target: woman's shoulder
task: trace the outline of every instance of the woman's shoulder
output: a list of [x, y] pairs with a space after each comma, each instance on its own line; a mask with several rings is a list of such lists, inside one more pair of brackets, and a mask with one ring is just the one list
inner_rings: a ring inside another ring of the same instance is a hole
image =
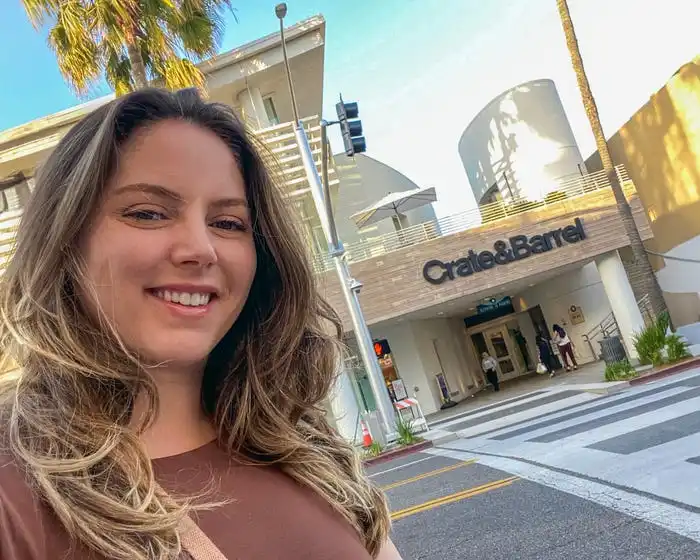
[[58, 519], [33, 488], [26, 472], [11, 455], [0, 449], [0, 560], [53, 560], [57, 558], [68, 558], [86, 560], [95, 560], [96, 556], [81, 545], [72, 540]]
[[7, 451], [0, 451], [0, 512], [5, 516], [10, 514], [19, 513], [24, 513], [24, 509], [20, 506], [29, 506], [31, 512], [37, 500], [28, 481], [25, 471], [18, 466], [14, 458]]
[[327, 558], [355, 560], [370, 558], [362, 545], [358, 535], [347, 521], [307, 485], [302, 484], [283, 469], [273, 465], [252, 464], [218, 450], [213, 444], [179, 456], [154, 461], [156, 476], [165, 488], [177, 494], [197, 493], [208, 488], [214, 492], [208, 495], [216, 501], [223, 498], [226, 503], [219, 508], [198, 512], [197, 521], [203, 531], [229, 558], [284, 558], [290, 560], [310, 558]]
[[28, 482], [26, 474], [17, 464], [13, 457], [5, 452], [0, 452], [0, 560], [30, 560], [46, 558], [46, 549], [42, 537], [44, 523], [44, 509], [40, 501]]

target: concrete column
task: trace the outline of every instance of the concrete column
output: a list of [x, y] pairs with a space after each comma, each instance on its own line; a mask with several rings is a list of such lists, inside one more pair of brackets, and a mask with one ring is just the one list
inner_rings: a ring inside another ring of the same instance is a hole
[[351, 442], [362, 442], [362, 431], [358, 424], [358, 420], [360, 416], [360, 411], [350, 377], [351, 373], [345, 367], [339, 376], [329, 398], [330, 411], [334, 419], [337, 430], [344, 438]]
[[603, 285], [614, 315], [619, 327], [622, 338], [630, 359], [634, 361], [639, 360], [633, 342], [633, 335], [642, 330], [645, 326], [643, 317], [640, 311], [631, 285], [629, 281], [622, 261], [617, 250], [597, 257], [596, 263]]
[[237, 101], [243, 110], [244, 116], [249, 126], [259, 129], [265, 128], [271, 126], [265, 110], [261, 93], [258, 88], [250, 87], [240, 92], [237, 97]]

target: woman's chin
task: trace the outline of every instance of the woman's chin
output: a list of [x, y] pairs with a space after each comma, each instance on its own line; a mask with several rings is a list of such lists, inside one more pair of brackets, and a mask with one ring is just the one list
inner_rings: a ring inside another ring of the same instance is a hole
[[182, 370], [191, 369], [194, 371], [201, 370], [207, 359], [212, 349], [210, 345], [183, 344], [175, 346], [169, 345], [156, 348], [146, 348], [142, 351], [142, 355], [145, 362], [151, 366], [157, 368]]

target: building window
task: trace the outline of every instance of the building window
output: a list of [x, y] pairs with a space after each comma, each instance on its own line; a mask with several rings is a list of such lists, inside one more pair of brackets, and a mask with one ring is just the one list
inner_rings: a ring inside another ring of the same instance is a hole
[[277, 125], [281, 123], [280, 122], [273, 100], [272, 96], [268, 96], [263, 98], [263, 103], [268, 121], [273, 125]]

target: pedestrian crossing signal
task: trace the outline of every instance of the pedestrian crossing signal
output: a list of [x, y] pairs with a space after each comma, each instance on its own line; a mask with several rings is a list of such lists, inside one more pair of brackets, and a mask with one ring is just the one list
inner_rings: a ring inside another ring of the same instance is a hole
[[378, 358], [382, 358], [386, 355], [391, 353], [391, 352], [387, 339], [381, 339], [383, 340], [378, 340], [374, 342], [374, 348], [375, 354]]

